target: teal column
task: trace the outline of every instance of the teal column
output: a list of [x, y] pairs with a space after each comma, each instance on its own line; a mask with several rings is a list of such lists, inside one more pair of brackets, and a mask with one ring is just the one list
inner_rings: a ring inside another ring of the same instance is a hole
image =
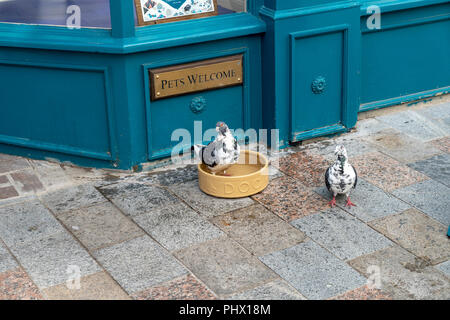
[[111, 21], [112, 27], [112, 37], [118, 38], [133, 37], [135, 34], [134, 5], [134, 1], [130, 0], [110, 0]]
[[359, 106], [360, 84], [360, 43], [361, 39], [360, 26], [360, 2], [349, 0], [265, 0], [264, 5], [258, 12], [267, 25], [267, 30], [262, 43], [263, 105], [263, 124], [266, 129], [279, 129], [279, 143], [281, 149], [292, 143], [348, 130], [356, 124]]
[[251, 13], [256, 16], [258, 16], [259, 15], [259, 11], [264, 4], [264, 0], [247, 0], [247, 12]]

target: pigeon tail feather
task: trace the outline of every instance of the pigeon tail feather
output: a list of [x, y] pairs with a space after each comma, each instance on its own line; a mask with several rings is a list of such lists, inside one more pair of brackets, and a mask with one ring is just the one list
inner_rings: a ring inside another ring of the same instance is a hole
[[202, 152], [205, 147], [204, 145], [196, 144], [198, 145], [193, 145], [192, 149], [193, 149], [195, 157], [200, 160], [202, 160]]

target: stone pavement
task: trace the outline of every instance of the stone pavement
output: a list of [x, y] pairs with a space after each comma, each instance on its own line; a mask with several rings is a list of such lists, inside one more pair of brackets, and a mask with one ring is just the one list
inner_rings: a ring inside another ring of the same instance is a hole
[[[295, 146], [271, 157], [273, 163], [271, 181], [267, 189], [253, 197], [235, 200], [216, 199], [200, 192], [197, 185], [195, 166], [161, 168], [150, 172], [135, 173], [88, 169], [4, 155], [0, 155], [0, 299], [450, 299], [450, 241], [446, 234], [450, 219], [450, 99], [442, 96], [431, 103], [394, 107], [361, 114], [356, 130], [333, 138], [323, 138], [301, 146]], [[331, 209], [327, 203], [330, 197], [323, 183], [324, 171], [333, 159], [334, 148], [337, 143], [346, 145], [351, 162], [359, 172], [359, 183], [351, 198], [358, 206], [347, 209], [343, 198], [338, 198], [338, 207]]]

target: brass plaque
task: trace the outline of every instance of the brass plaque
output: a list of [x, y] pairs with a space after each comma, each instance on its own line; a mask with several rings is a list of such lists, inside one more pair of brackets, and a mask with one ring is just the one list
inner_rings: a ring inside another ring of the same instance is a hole
[[233, 56], [180, 65], [149, 70], [150, 75], [151, 97], [152, 101], [164, 98], [182, 95], [184, 94], [221, 88], [243, 84], [243, 79], [242, 54]]

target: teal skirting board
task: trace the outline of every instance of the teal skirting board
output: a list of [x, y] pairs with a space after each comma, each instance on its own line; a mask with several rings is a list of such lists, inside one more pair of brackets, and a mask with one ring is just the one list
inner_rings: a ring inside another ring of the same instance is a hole
[[[194, 122], [201, 122], [203, 131], [213, 127], [218, 120], [225, 121], [231, 128], [279, 130], [277, 136], [279, 147], [285, 147], [290, 143], [349, 130], [356, 124], [358, 112], [374, 109], [448, 93], [450, 88], [450, 2], [441, 0], [374, 0], [370, 1], [296, 0], [247, 0], [247, 12], [140, 27], [135, 27], [134, 1], [110, 0], [110, 29], [81, 28], [71, 30], [63, 27], [6, 23], [0, 23], [0, 153], [9, 153], [39, 159], [52, 159], [84, 166], [139, 170], [142, 163], [170, 156], [173, 148], [181, 142], [174, 133], [176, 129], [183, 129], [194, 137]], [[185, 94], [153, 101], [150, 95], [151, 81], [148, 70], [224, 57], [242, 54], [243, 85]], [[380, 27], [373, 28], [374, 6], [380, 10]], [[185, 143], [187, 148], [193, 139]]]

